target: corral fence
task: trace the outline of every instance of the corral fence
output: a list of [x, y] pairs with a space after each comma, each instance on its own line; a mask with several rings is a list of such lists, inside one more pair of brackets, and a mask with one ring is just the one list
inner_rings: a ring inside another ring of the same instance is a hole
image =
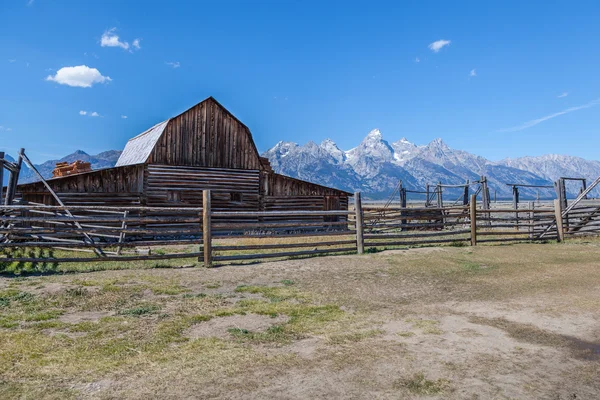
[[562, 241], [568, 236], [600, 234], [600, 204], [583, 202], [565, 212], [558, 204], [534, 207], [532, 202], [525, 208], [514, 209], [508, 208], [482, 209], [473, 195], [469, 205], [448, 207], [379, 207], [362, 205], [360, 194], [356, 192], [354, 206], [347, 210], [325, 211], [216, 211], [211, 209], [211, 193], [207, 189], [203, 194], [203, 207], [158, 207], [53, 206], [34, 204], [22, 204], [0, 207], [0, 264], [155, 260], [195, 258], [209, 266], [218, 263], [337, 254], [360, 254], [380, 249], [425, 245], [475, 245], [484, 243], [536, 242], [550, 240]]

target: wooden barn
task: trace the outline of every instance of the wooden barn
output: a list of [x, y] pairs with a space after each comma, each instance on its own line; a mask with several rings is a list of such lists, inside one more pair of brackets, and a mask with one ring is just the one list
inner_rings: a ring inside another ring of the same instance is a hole
[[[281, 210], [347, 210], [350, 193], [281, 175], [273, 172], [267, 159], [260, 156], [249, 129], [213, 98], [209, 97], [181, 114], [160, 123], [129, 140], [115, 167], [59, 177], [47, 181], [65, 205], [150, 206], [155, 207], [168, 206], [173, 207], [202, 206], [202, 189], [211, 189], [213, 210], [249, 210], [258, 211]], [[23, 201], [54, 205], [55, 201], [41, 182], [18, 185], [18, 191]]]

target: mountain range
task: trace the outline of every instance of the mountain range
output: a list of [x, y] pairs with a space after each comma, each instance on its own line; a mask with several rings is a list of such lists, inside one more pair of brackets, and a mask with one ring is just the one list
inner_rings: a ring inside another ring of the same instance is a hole
[[[516, 183], [530, 185], [552, 186], [559, 177], [585, 177], [590, 182], [600, 176], [600, 162], [567, 155], [547, 155], [536, 157], [525, 157], [495, 161], [460, 150], [450, 148], [442, 139], [436, 139], [425, 145], [417, 145], [404, 138], [391, 143], [385, 140], [380, 130], [374, 129], [355, 147], [346, 151], [341, 149], [329, 138], [320, 144], [310, 141], [303, 145], [282, 141], [261, 155], [268, 158], [274, 171], [289, 176], [353, 192], [360, 191], [366, 196], [373, 199], [385, 199], [391, 194], [401, 180], [404, 187], [412, 191], [424, 191], [426, 183], [434, 186], [439, 182], [452, 185], [464, 184], [468, 180], [472, 182], [478, 180], [482, 175], [487, 177], [492, 198], [511, 198], [513, 189], [506, 183]], [[90, 162], [94, 170], [114, 166], [121, 152], [113, 149], [93, 156], [79, 150], [58, 160], [50, 160], [35, 166], [45, 178], [50, 178], [57, 162], [72, 162], [78, 160]], [[520, 191], [522, 198], [555, 198], [554, 189], [522, 187]], [[20, 177], [20, 184], [38, 180], [35, 174], [24, 165]], [[581, 184], [570, 181], [566, 187], [571, 197], [577, 196]], [[443, 192], [451, 196], [460, 196], [460, 189], [448, 189]], [[409, 194], [409, 198], [424, 198], [423, 194]], [[597, 196], [600, 192], [596, 191], [591, 194]], [[5, 183], [9, 174], [5, 173]]]
[[[468, 152], [451, 148], [441, 139], [436, 139], [425, 145], [417, 145], [404, 138], [391, 143], [385, 140], [380, 130], [374, 129], [355, 147], [346, 151], [342, 150], [330, 139], [324, 140], [320, 145], [310, 141], [304, 145], [291, 142], [280, 142], [262, 155], [268, 157], [275, 172], [350, 191], [360, 191], [375, 199], [388, 197], [401, 180], [404, 187], [413, 191], [424, 191], [426, 184], [434, 185], [439, 182], [452, 185], [464, 184], [468, 180], [472, 182], [479, 179], [483, 175], [487, 177], [492, 197], [507, 198], [512, 197], [512, 188], [506, 183], [516, 183], [530, 185], [552, 186], [559, 177], [584, 177], [591, 181], [600, 176], [600, 162], [587, 160], [578, 157], [558, 155], [509, 159], [494, 162]], [[522, 198], [555, 198], [554, 189], [521, 187], [520, 192]], [[576, 196], [581, 188], [578, 182], [571, 182], [566, 186], [570, 196]], [[460, 195], [460, 190], [445, 190], [451, 195]], [[412, 198], [423, 197], [413, 194]]]

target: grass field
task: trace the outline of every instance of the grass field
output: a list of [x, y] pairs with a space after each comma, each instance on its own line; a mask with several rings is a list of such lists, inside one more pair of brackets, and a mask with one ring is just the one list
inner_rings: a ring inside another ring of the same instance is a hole
[[[388, 251], [360, 256], [346, 255], [214, 268], [150, 268], [157, 263], [127, 269], [117, 263], [89, 267], [95, 271], [22, 277], [0, 277], [0, 399], [131, 398], [408, 398], [507, 399], [526, 398], [579, 399], [600, 398], [600, 239], [579, 239], [560, 244], [522, 244], [507, 246], [447, 247]], [[183, 266], [186, 262], [179, 261], [163, 267]], [[69, 267], [82, 272], [86, 265]]]

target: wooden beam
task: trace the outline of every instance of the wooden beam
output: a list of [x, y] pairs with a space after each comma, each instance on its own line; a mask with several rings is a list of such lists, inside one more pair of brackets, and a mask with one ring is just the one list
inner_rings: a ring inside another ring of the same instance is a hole
[[563, 214], [562, 216], [561, 207], [561, 203], [559, 199], [555, 199], [554, 202], [555, 214], [556, 220], [556, 224], [558, 236], [558, 241], [560, 242], [564, 241]]
[[364, 241], [363, 234], [364, 236], [363, 218], [363, 214], [361, 198], [361, 193], [356, 191], [354, 195], [355, 201], [356, 231], [357, 253], [362, 255], [364, 252]]
[[202, 221], [203, 225], [203, 246], [204, 250], [203, 254], [205, 267], [212, 267], [212, 252], [211, 211], [211, 190], [203, 190], [203, 217]]
[[14, 169], [10, 171], [9, 180], [7, 187], [4, 205], [11, 205], [14, 199], [17, 187], [20, 171], [22, 164], [23, 159], [21, 154], [24, 152], [24, 149], [20, 149], [19, 156]]
[[471, 245], [476, 247], [477, 243], [477, 216], [476, 199], [476, 195], [472, 194], [474, 195], [471, 195], [470, 204], [470, 223]]
[[4, 152], [0, 152], [0, 205], [2, 202], [2, 198], [4, 182], [3, 180], [4, 174], [4, 167], [3, 160], [4, 162], [5, 153]]

